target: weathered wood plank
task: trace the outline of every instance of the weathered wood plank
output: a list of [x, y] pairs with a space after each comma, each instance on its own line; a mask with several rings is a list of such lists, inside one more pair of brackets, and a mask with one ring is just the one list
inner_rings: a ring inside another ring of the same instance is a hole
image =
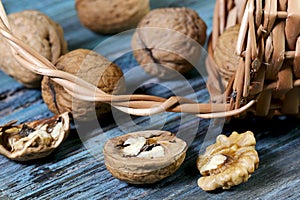
[[[145, 186], [137, 186], [129, 185], [114, 178], [109, 174], [104, 165], [102, 150], [103, 143], [109, 138], [123, 134], [121, 127], [116, 126], [112, 117], [108, 117], [101, 124], [101, 129], [87, 131], [85, 137], [74, 129], [64, 143], [48, 158], [24, 163], [17, 163], [0, 156], [0, 199], [138, 199], [289, 199], [300, 199], [299, 161], [300, 145], [299, 133], [300, 125], [299, 120], [291, 118], [283, 119], [264, 120], [255, 118], [250, 118], [242, 120], [233, 119], [230, 123], [226, 124], [223, 131], [227, 134], [234, 130], [242, 131], [251, 130], [255, 133], [257, 140], [257, 147], [260, 157], [260, 167], [247, 182], [243, 184], [226, 191], [214, 193], [208, 193], [201, 190], [197, 185], [197, 180], [200, 176], [195, 164], [198, 155], [203, 141], [207, 144], [214, 141], [206, 141], [206, 135], [210, 120], [200, 119], [187, 115], [169, 113], [163, 116], [157, 115], [150, 117], [133, 117], [133, 121], [138, 126], [131, 126], [128, 121], [124, 121], [124, 129], [131, 131], [139, 130], [144, 127], [151, 128], [160, 127], [162, 119], [167, 119], [162, 129], [178, 132], [180, 119], [181, 121], [182, 137], [191, 142], [185, 162], [175, 174], [156, 184]], [[46, 1], [33, 0], [15, 1], [3, 0], [4, 5], [8, 13], [29, 9], [37, 9], [43, 12], [62, 25], [70, 50], [78, 48], [86, 48], [93, 49], [102, 41], [110, 37], [95, 34], [82, 27], [77, 18], [73, 0], [58, 1], [60, 0]], [[0, 124], [17, 118], [21, 122], [41, 118], [52, 115], [41, 99], [40, 91], [27, 89], [0, 71]], [[187, 6], [197, 10], [200, 15], [208, 23], [208, 34], [211, 30], [211, 25], [214, 1], [178, 0], [169, 0], [165, 1], [151, 0], [152, 8], [167, 6]], [[171, 94], [169, 90], [159, 85], [157, 79], [153, 79], [138, 89], [138, 92], [163, 96], [167, 97]], [[192, 75], [187, 77], [192, 87], [196, 92], [196, 99], [203, 101], [208, 98], [204, 81], [198, 77]], [[116, 63], [126, 72], [138, 65], [130, 53], [117, 58]], [[168, 86], [176, 85], [176, 82], [167, 82], [163, 85]], [[182, 93], [186, 92], [179, 87], [175, 92]], [[129, 45], [121, 45], [117, 48], [127, 48]], [[190, 134], [196, 128], [197, 134]], [[131, 84], [130, 76], [127, 81]]]

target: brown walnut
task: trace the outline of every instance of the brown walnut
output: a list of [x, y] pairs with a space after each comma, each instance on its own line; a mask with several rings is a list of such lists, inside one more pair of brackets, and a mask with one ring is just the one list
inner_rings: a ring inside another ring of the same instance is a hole
[[76, 8], [80, 22], [86, 27], [95, 32], [106, 34], [111, 34], [116, 33], [134, 28], [142, 18], [144, 16], [149, 12], [150, 8], [149, 4], [149, 0], [112, 0], [96, 0], [92, 1], [88, 0], [76, 0]]
[[[94, 51], [83, 49], [78, 49], [70, 52], [59, 58], [56, 64], [56, 68], [63, 71], [73, 74], [86, 81], [96, 86], [106, 93], [114, 94], [123, 92], [125, 87], [124, 84], [123, 73], [119, 67]], [[45, 76], [42, 81], [42, 96], [49, 109], [54, 113], [57, 114], [65, 112], [71, 112], [74, 118], [82, 121], [94, 119], [110, 111], [110, 105], [102, 102], [91, 102], [79, 100], [73, 97], [65, 91], [63, 87], [56, 83], [48, 77]]]
[[148, 184], [156, 182], [174, 173], [181, 165], [185, 158], [187, 147], [187, 143], [178, 138], [173, 134], [167, 131], [151, 130], [147, 131], [143, 131], [130, 133], [108, 140], [105, 145], [103, 150], [106, 167], [113, 176], [123, 181], [133, 184]]
[[16, 121], [11, 122], [0, 127], [0, 154], [1, 154], [13, 160], [24, 161], [45, 157], [47, 156], [62, 143], [69, 133], [70, 125], [69, 117], [68, 113], [63, 113], [63, 114], [49, 118], [30, 122], [18, 125], [14, 125]]
[[[20, 39], [40, 54], [46, 58], [53, 63], [55, 63], [59, 57], [67, 51], [67, 44], [64, 39], [62, 27], [53, 21], [48, 17], [42, 13], [38, 11], [32, 10], [24, 11], [8, 15], [8, 18], [10, 25], [12, 31], [15, 36]], [[10, 47], [3, 37], [1, 35], [0, 40], [0, 47], [1, 51], [0, 58], [0, 69], [17, 80], [22, 83], [26, 86], [30, 88], [35, 88], [40, 87], [42, 76], [38, 75], [23, 67], [17, 62], [12, 53]]]
[[252, 173], [257, 169], [259, 161], [258, 155], [255, 149], [256, 142], [253, 133], [249, 131], [241, 134], [234, 132], [228, 137], [224, 135], [219, 135], [216, 140], [216, 143], [207, 147], [204, 155], [199, 155], [197, 162], [197, 167], [203, 176], [199, 178], [198, 183], [199, 187], [206, 191], [210, 191], [214, 190], [218, 188], [228, 189], [233, 186], [240, 184], [247, 181]]
[[132, 47], [134, 55], [136, 59], [144, 69], [145, 71], [154, 76], [165, 79], [173, 78], [180, 73], [185, 73], [191, 70], [200, 57], [201, 47], [205, 42], [206, 38], [206, 24], [195, 11], [187, 8], [162, 8], [150, 11], [140, 22], [132, 38]]
[[236, 53], [235, 54], [236, 50], [237, 41], [239, 33], [240, 25], [235, 25], [225, 30], [220, 36], [217, 41], [216, 46], [214, 50], [213, 58], [219, 70], [219, 72], [222, 78], [223, 78], [223, 82], [224, 86], [226, 86], [228, 81], [235, 73], [239, 64], [239, 58], [240, 58]]

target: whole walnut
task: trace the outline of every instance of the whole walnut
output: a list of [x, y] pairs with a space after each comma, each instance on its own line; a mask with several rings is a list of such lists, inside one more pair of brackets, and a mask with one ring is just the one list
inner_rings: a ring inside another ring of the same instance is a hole
[[[125, 88], [124, 83], [123, 74], [120, 68], [116, 65], [112, 63], [105, 58], [94, 51], [83, 49], [76, 49], [60, 57], [56, 64], [57, 69], [73, 74], [82, 79], [96, 86], [106, 93], [112, 94], [124, 92]], [[56, 83], [48, 77], [45, 76], [42, 81], [42, 96], [49, 109], [56, 114], [67, 112], [71, 112], [74, 118], [83, 121], [91, 120], [102, 115], [102, 114], [110, 112], [110, 105], [102, 102], [92, 102], [84, 101], [74, 98], [60, 85]]]
[[206, 24], [193, 9], [184, 8], [164, 8], [152, 10], [141, 20], [132, 38], [132, 47], [134, 55], [136, 59], [144, 69], [147, 72], [152, 75], [165, 79], [172, 78], [179, 74], [177, 72], [185, 73], [192, 69], [200, 57], [202, 46], [205, 42], [206, 38]]
[[[59, 57], [63, 54], [67, 52], [67, 44], [64, 39], [62, 27], [53, 21], [48, 17], [42, 13], [38, 11], [32, 10], [27, 10], [21, 12], [15, 13], [8, 15], [8, 19], [10, 24], [11, 30], [13, 34], [50, 61], [53, 63], [55, 63]], [[3, 37], [0, 37], [0, 47], [1, 51], [0, 58], [0, 69], [17, 80], [22, 83], [26, 86], [30, 88], [35, 88], [40, 87], [42, 76], [36, 74], [25, 68], [20, 65], [14, 57], [11, 51], [10, 47]]]
[[222, 33], [218, 39], [214, 51], [213, 58], [220, 74], [223, 79], [224, 85], [226, 85], [227, 81], [234, 75], [238, 66], [239, 60], [240, 57], [235, 53], [237, 41], [239, 33], [240, 25], [236, 25], [229, 28]]
[[149, 4], [149, 0], [96, 0], [92, 1], [88, 0], [76, 0], [76, 8], [79, 19], [82, 24], [89, 29], [95, 32], [106, 34], [111, 34], [116, 33], [130, 29], [135, 27], [142, 18], [149, 12], [150, 8]]

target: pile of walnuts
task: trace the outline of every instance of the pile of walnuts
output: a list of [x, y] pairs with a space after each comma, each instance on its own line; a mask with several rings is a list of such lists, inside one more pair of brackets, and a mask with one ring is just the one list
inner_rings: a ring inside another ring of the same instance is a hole
[[[138, 1], [134, 0], [126, 1], [114, 0], [107, 5], [108, 1], [100, 0], [93, 1], [77, 0], [76, 7], [79, 19], [87, 28], [99, 33], [115, 33], [138, 26], [132, 38], [132, 48], [136, 59], [144, 70], [154, 76], [164, 79], [173, 78], [191, 70], [196, 61], [200, 57], [201, 49], [206, 39], [206, 25], [196, 12], [187, 8], [166, 8], [149, 11], [149, 1]], [[79, 49], [68, 52], [66, 43], [61, 26], [56, 23], [46, 16], [38, 11], [29, 10], [18, 13], [10, 14], [8, 17], [13, 34], [54, 64], [57, 69], [77, 76], [96, 86], [106, 93], [113, 94], [122, 94], [126, 90], [122, 71], [119, 67], [96, 52], [84, 49]], [[49, 109], [55, 114], [70, 112], [76, 120], [87, 121], [97, 118], [110, 111], [110, 105], [103, 103], [96, 103], [76, 100], [65, 91], [63, 87], [53, 81], [48, 77], [42, 77], [21, 66], [15, 58], [11, 51], [4, 51], [0, 56], [0, 69], [7, 73], [26, 86], [32, 88], [41, 88], [43, 98]], [[6, 50], [10, 48], [4, 38], [0, 36], [0, 47]], [[100, 17], [98, 7], [103, 10]], [[122, 12], [126, 7], [129, 12]]]
[[[194, 10], [186, 8], [166, 8], [150, 10], [149, 0], [131, 0], [127, 1], [119, 0], [98, 0], [94, 1], [76, 0], [76, 8], [80, 22], [86, 27], [95, 32], [105, 34], [117, 33], [137, 26], [131, 43], [134, 56], [144, 70], [151, 75], [163, 79], [175, 78], [190, 71], [195, 65], [201, 55], [201, 48], [206, 40], [206, 24]], [[55, 116], [51, 118], [19, 125], [9, 123], [0, 127], [0, 153], [12, 159], [22, 161], [39, 158], [49, 155], [67, 137], [69, 130], [69, 113], [78, 120], [88, 121], [97, 118], [110, 111], [110, 105], [100, 102], [95, 103], [75, 99], [61, 86], [48, 77], [42, 77], [22, 67], [10, 51], [3, 51], [0, 56], [0, 68], [26, 86], [32, 88], [41, 88], [44, 101]], [[19, 13], [15, 13], [8, 16], [12, 32], [20, 39], [54, 64], [57, 69], [78, 76], [109, 94], [122, 94], [126, 89], [122, 71], [118, 66], [96, 52], [85, 49], [79, 49], [68, 52], [66, 43], [61, 26], [43, 14], [37, 11], [25, 11]], [[107, 169], [116, 177], [133, 184], [142, 184], [156, 182], [174, 173], [180, 166], [184, 160], [188, 144], [171, 133], [162, 131], [148, 131], [132, 133], [107, 141], [104, 152]], [[249, 176], [258, 166], [258, 156], [255, 150], [255, 139], [252, 133], [247, 132], [242, 134], [233, 133], [230, 137], [218, 136], [216, 144], [208, 147], [205, 154], [198, 158], [198, 167], [202, 176], [197, 183], [204, 190], [213, 190], [220, 187], [226, 189], [248, 180]], [[215, 51], [216, 62], [220, 62], [221, 72], [226, 82], [229, 73], [233, 73], [236, 65], [234, 56], [230, 54], [226, 55], [224, 60], [218, 60], [218, 54], [223, 52], [233, 41], [223, 41]], [[0, 48], [5, 49], [9, 48], [4, 38], [0, 37]], [[238, 29], [232, 28], [228, 34], [237, 34]]]

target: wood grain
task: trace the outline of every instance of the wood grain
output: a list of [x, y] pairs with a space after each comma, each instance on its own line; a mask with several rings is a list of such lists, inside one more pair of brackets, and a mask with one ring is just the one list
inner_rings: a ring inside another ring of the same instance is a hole
[[[257, 148], [260, 158], [259, 168], [247, 182], [227, 191], [220, 191], [209, 193], [202, 191], [197, 185], [197, 180], [200, 176], [195, 163], [199, 151], [203, 151], [204, 147], [213, 142], [215, 138], [214, 131], [218, 134], [221, 128], [216, 121], [201, 119], [188, 115], [175, 114], [169, 113], [147, 117], [131, 117], [136, 126], [125, 120], [121, 127], [114, 123], [125, 116], [114, 110], [114, 116], [107, 116], [100, 121], [101, 128], [96, 126], [88, 127], [90, 124], [80, 124], [77, 130], [73, 128], [69, 137], [55, 152], [48, 157], [40, 160], [22, 163], [13, 162], [0, 155], [0, 199], [159, 199], [300, 199], [300, 172], [299, 168], [300, 140], [299, 136], [300, 128], [299, 120], [292, 117], [283, 117], [272, 119], [264, 119], [249, 117], [245, 119], [234, 119], [225, 125], [222, 131], [227, 134], [234, 130], [241, 131], [252, 130], [255, 134], [257, 141]], [[156, 129], [161, 128], [177, 133], [190, 144], [186, 159], [178, 171], [173, 175], [153, 185], [139, 186], [130, 185], [113, 178], [105, 168], [101, 147], [107, 139], [122, 134], [126, 131], [134, 131], [144, 129]], [[49, 1], [29, 0], [17, 1], [3, 0], [7, 14], [27, 9], [36, 9], [41, 11], [63, 26], [70, 50], [80, 48], [94, 49], [100, 42], [110, 37], [95, 34], [81, 26], [78, 20], [74, 6], [74, 1], [70, 0], [61, 1], [57, 0]], [[20, 122], [47, 117], [52, 115], [43, 101], [39, 90], [26, 89], [20, 84], [0, 71], [0, 125], [17, 118]], [[167, 97], [175, 92], [204, 102], [208, 97], [204, 80], [193, 72], [185, 76], [197, 95], [190, 94], [180, 87], [178, 82], [160, 82], [154, 78], [150, 79], [145, 82], [143, 78], [150, 78], [137, 68], [141, 76], [139, 80], [133, 81], [134, 77], [127, 75], [127, 84], [134, 89], [136, 93], [152, 94]], [[208, 34], [211, 30], [212, 16], [215, 1], [195, 0], [169, 0], [165, 1], [151, 0], [151, 8], [170, 6], [185, 6], [195, 9], [206, 22], [208, 26]], [[129, 52], [117, 58], [112, 55], [116, 63], [127, 73], [138, 65]], [[129, 48], [120, 44], [116, 49]], [[166, 122], [162, 124], [162, 118]], [[208, 129], [212, 132], [207, 134]], [[82, 130], [86, 131], [84, 136]]]

